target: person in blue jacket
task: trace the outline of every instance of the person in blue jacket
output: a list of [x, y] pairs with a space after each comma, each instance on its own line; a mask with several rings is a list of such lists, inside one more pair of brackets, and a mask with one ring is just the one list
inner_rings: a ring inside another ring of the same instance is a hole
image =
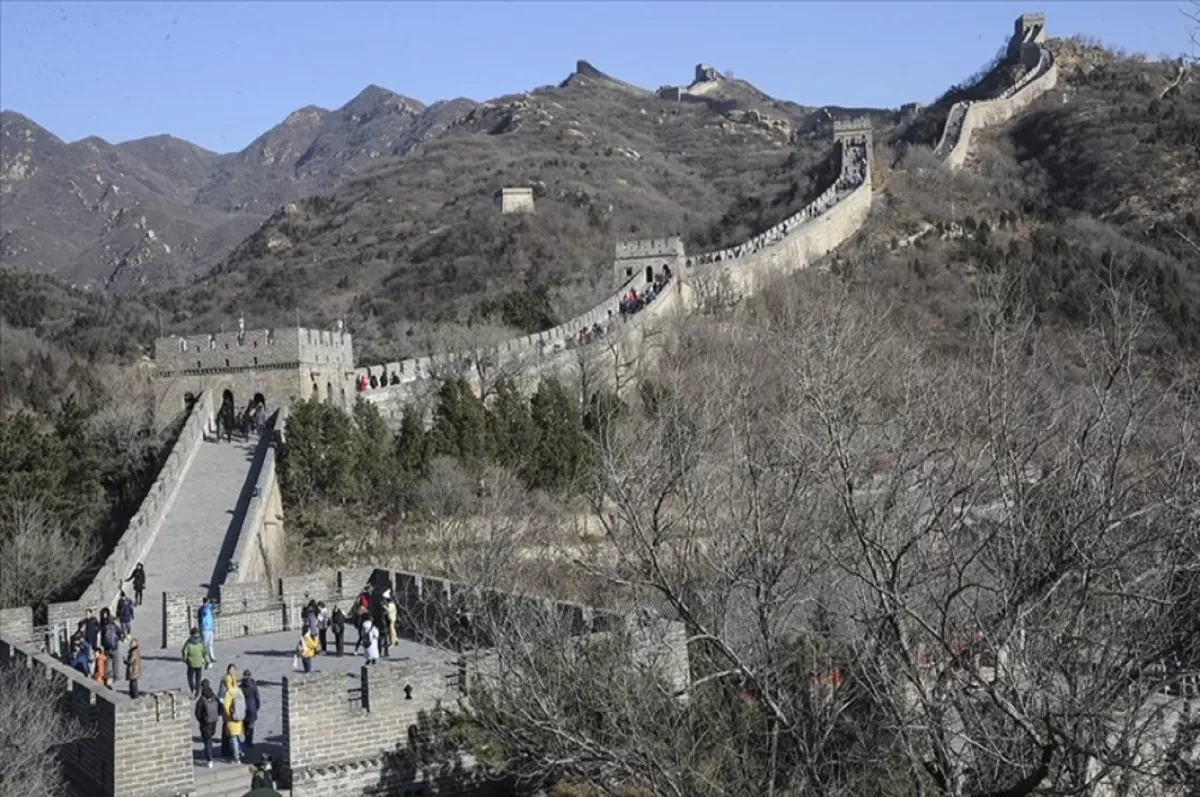
[[201, 606], [198, 611], [198, 625], [202, 638], [205, 650], [205, 669], [211, 668], [216, 661], [214, 643], [214, 614], [210, 597], [205, 597]]

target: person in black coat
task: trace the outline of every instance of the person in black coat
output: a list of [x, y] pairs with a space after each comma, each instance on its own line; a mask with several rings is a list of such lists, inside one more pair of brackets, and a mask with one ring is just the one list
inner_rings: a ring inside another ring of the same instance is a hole
[[100, 623], [95, 614], [93, 609], [89, 608], [85, 612], [84, 627], [84, 637], [93, 650], [99, 649], [100, 631]]
[[243, 671], [242, 678], [240, 686], [245, 699], [246, 711], [244, 722], [244, 735], [246, 747], [251, 750], [254, 746], [254, 733], [256, 722], [261, 706], [261, 696], [256, 682], [249, 669]]
[[336, 654], [340, 658], [344, 653], [344, 639], [346, 622], [346, 618], [340, 607], [335, 607], [330, 624], [334, 635]]
[[129, 578], [125, 581], [132, 581], [133, 586], [135, 593], [135, 604], [139, 606], [142, 605], [142, 599], [146, 578], [143, 564], [139, 562], [135, 567]]

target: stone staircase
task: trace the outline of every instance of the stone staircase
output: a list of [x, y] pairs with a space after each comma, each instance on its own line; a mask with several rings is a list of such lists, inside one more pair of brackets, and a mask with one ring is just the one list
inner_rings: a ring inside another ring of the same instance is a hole
[[243, 521], [239, 514], [239, 502], [244, 486], [252, 474], [256, 437], [244, 442], [236, 433], [231, 443], [208, 440], [202, 442], [157, 536], [144, 562], [147, 577], [146, 602], [135, 611], [134, 632], [145, 650], [161, 648], [163, 636], [162, 592], [190, 590], [213, 593], [237, 542], [236, 537]]

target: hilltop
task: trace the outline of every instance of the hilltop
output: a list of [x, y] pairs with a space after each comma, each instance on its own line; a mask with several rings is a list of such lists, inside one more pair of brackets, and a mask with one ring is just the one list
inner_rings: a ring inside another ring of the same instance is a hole
[[[749, 84], [700, 65], [691, 84], [652, 91], [623, 83], [583, 60], [561, 83], [482, 103], [461, 100], [426, 107], [374, 86], [336, 112], [304, 108], [236, 155], [215, 155], [168, 136], [112, 147], [122, 157], [138, 160], [158, 194], [248, 225], [245, 238], [228, 237], [225, 257], [191, 265], [196, 282], [138, 296], [154, 322], [135, 324], [148, 347], [155, 327], [182, 333], [216, 330], [244, 315], [256, 325], [347, 321], [363, 362], [428, 352], [447, 328], [467, 322], [498, 335], [547, 329], [609, 290], [612, 245], [615, 240], [682, 233], [691, 253], [743, 240], [800, 207], [833, 179], [828, 122], [865, 109], [813, 108], [769, 98]], [[1193, 346], [1198, 294], [1194, 286], [1197, 231], [1196, 81], [1173, 64], [1126, 57], [1085, 41], [1053, 40], [1062, 78], [1058, 87], [1008, 124], [978, 134], [971, 163], [954, 176], [939, 169], [930, 154], [953, 101], [993, 95], [1020, 76], [1020, 68], [1002, 54], [924, 109], [874, 112], [876, 205], [865, 231], [829, 259], [836, 271], [891, 289], [936, 331], [959, 328], [961, 299], [980, 272], [1020, 263], [1049, 318], [1076, 322], [1108, 263], [1126, 264], [1155, 288], [1155, 306], [1176, 345]], [[492, 204], [492, 192], [505, 185], [532, 185], [537, 213], [502, 217]], [[4, 163], [24, 176], [18, 190], [26, 197], [42, 154]], [[31, 133], [48, 150], [79, 150], [89, 143], [63, 145]], [[242, 177], [214, 181], [217, 172]], [[45, 214], [66, 214], [54, 204]]]
[[348, 103], [333, 111], [311, 106], [299, 109], [238, 152], [220, 155], [171, 136], [156, 136], [114, 145], [94, 136], [68, 144], [23, 115], [10, 110], [0, 112], [0, 261], [3, 265], [50, 273], [84, 289], [123, 293], [181, 285], [210, 270], [285, 201], [329, 190], [351, 175], [368, 169], [377, 159], [402, 155], [427, 138], [438, 134], [472, 102], [456, 100], [431, 106], [371, 85]]
[[[835, 270], [886, 290], [950, 345], [971, 320], [964, 309], [982, 277], [1001, 275], [1016, 281], [1022, 293], [1033, 300], [1046, 324], [1090, 325], [1092, 306], [1107, 286], [1121, 286], [1145, 300], [1151, 308], [1161, 355], [1196, 351], [1200, 341], [1200, 82], [1179, 64], [1119, 56], [1093, 42], [1076, 38], [1050, 41], [1059, 69], [1059, 86], [1009, 122], [977, 133], [966, 168], [952, 175], [934, 163], [927, 148], [938, 136], [921, 116], [944, 118], [949, 105], [942, 100], [885, 134], [877, 152], [875, 207], [865, 230], [829, 259]], [[949, 98], [971, 97], [976, 87], [969, 84], [947, 93]], [[979, 79], [993, 81], [1001, 66]]]

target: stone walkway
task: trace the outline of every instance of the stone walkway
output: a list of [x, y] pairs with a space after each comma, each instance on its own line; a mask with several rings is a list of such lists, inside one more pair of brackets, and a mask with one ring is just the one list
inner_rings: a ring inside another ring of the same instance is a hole
[[[215, 591], [235, 546], [245, 507], [239, 505], [245, 483], [252, 466], [257, 439], [253, 435], [248, 443], [235, 435], [233, 442], [202, 442], [154, 543], [144, 562], [147, 578], [143, 605], [135, 609], [134, 632], [146, 653], [162, 649], [162, 592], [193, 589]], [[127, 594], [133, 593], [127, 584]]]

